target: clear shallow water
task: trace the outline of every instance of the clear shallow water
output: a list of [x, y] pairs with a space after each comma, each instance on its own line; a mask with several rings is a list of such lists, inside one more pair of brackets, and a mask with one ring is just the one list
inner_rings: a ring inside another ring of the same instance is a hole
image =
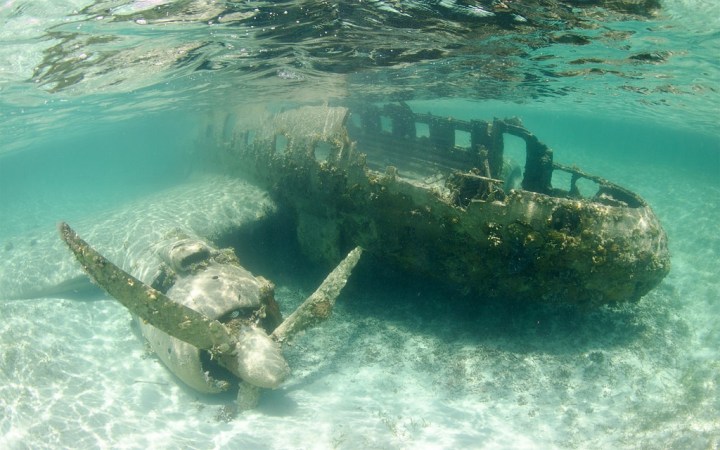
[[[371, 267], [359, 267], [332, 320], [298, 339], [286, 351], [294, 376], [279, 390], [265, 393], [258, 410], [226, 422], [228, 398], [202, 397], [182, 387], [145, 349], [121, 305], [95, 292], [92, 301], [55, 298], [0, 301], [0, 446], [7, 448], [552, 448], [717, 448], [720, 444], [719, 266], [720, 158], [718, 103], [720, 15], [716, 1], [666, 1], [652, 18], [573, 5], [572, 14], [517, 10], [533, 21], [534, 28], [480, 26], [482, 13], [432, 2], [256, 4], [196, 1], [6, 2], [0, 4], [0, 123], [0, 270], [10, 274], [19, 258], [34, 262], [21, 272], [52, 276], [44, 240], [62, 219], [88, 226], [109, 222], [108, 245], [121, 237], [144, 218], [197, 218], [210, 210], [208, 223], [222, 223], [242, 206], [223, 207], [231, 186], [215, 181], [215, 190], [161, 191], [196, 180], [192, 174], [202, 142], [197, 126], [211, 110], [251, 114], [259, 103], [273, 109], [290, 102], [353, 99], [405, 99], [417, 110], [463, 117], [519, 116], [545, 142], [553, 146], [558, 162], [574, 164], [639, 192], [653, 207], [669, 234], [673, 268], [666, 280], [638, 304], [592, 312], [465, 299], [419, 279], [373, 273]], [[292, 253], [279, 253], [248, 252], [247, 267], [277, 282], [277, 296], [286, 314], [316, 286], [323, 274], [305, 270]], [[491, 2], [476, 2], [489, 12]]]

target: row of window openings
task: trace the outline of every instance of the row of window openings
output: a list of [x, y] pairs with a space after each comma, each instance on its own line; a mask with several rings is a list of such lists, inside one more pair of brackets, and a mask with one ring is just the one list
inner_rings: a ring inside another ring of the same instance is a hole
[[[504, 148], [504, 159], [510, 163], [517, 165], [522, 169], [524, 166], [526, 155], [526, 144], [524, 140], [516, 136], [508, 134], [503, 134]], [[561, 170], [554, 170], [552, 177], [552, 187], [570, 190], [572, 174]], [[598, 186], [596, 182], [582, 178], [577, 181], [576, 185], [583, 197], [588, 197], [592, 196], [597, 192]], [[317, 161], [326, 161], [332, 150], [331, 144], [324, 142], [317, 142], [315, 149], [315, 157]], [[275, 136], [275, 150], [279, 152], [283, 152], [287, 149], [288, 143], [287, 137], [281, 134]], [[423, 128], [429, 137], [429, 129], [426, 124], [420, 123], [416, 123], [416, 128], [419, 137], [422, 136]], [[467, 140], [467, 147], [469, 147], [470, 133], [462, 131], [456, 130], [456, 145], [463, 146], [458, 144], [458, 133], [461, 133]]]
[[[455, 137], [454, 141], [456, 147], [469, 149], [471, 146], [471, 135], [469, 132], [461, 130], [455, 130]], [[430, 129], [429, 124], [422, 122], [415, 122], [416, 138], [430, 138]], [[384, 116], [380, 116], [380, 125], [381, 131], [388, 133], [392, 133], [392, 120], [388, 117]]]

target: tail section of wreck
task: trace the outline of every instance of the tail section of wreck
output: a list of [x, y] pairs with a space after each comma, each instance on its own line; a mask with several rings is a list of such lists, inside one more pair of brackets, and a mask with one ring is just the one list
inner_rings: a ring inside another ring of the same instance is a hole
[[[355, 108], [316, 106], [282, 111], [252, 125], [231, 116], [210, 119], [204, 132], [202, 152], [220, 169], [251, 178], [271, 192], [279, 204], [291, 209], [296, 217], [298, 239], [307, 256], [332, 265], [357, 244], [381, 260], [482, 295], [540, 301], [595, 305], [637, 300], [662, 281], [670, 266], [666, 234], [649, 205], [638, 195], [604, 179], [554, 162], [552, 151], [516, 119], [463, 121], [412, 112], [405, 104], [392, 104], [382, 107], [365, 105]], [[513, 135], [525, 141], [526, 155], [523, 167], [513, 167], [504, 154], [504, 135]], [[568, 186], [554, 186], [553, 175], [564, 172]], [[578, 187], [578, 181], [594, 186], [595, 192], [585, 196]]]

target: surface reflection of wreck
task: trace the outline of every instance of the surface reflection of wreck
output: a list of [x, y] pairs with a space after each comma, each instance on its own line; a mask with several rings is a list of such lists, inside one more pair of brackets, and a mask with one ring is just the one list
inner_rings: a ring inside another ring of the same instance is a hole
[[[595, 305], [636, 300], [658, 284], [670, 269], [666, 235], [650, 207], [635, 193], [578, 169], [553, 163], [553, 153], [517, 120], [465, 121], [413, 113], [406, 105], [389, 104], [383, 107], [363, 106], [351, 111], [343, 107], [305, 107], [281, 112], [255, 128], [228, 116], [221, 127], [209, 125], [206, 137], [217, 141], [212, 158], [227, 170], [245, 173], [270, 190], [280, 204], [291, 208], [297, 220], [297, 237], [304, 251], [317, 260], [335, 264], [350, 249], [359, 244], [381, 260], [412, 271], [437, 278], [483, 295]], [[508, 163], [503, 150], [507, 134], [525, 141], [526, 158], [523, 170]], [[556, 185], [564, 175], [564, 186]]]

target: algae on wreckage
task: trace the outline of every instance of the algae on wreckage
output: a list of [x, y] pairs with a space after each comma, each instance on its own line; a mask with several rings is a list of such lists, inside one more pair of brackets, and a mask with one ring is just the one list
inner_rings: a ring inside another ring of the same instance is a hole
[[[278, 203], [294, 211], [300, 246], [310, 258], [327, 263], [337, 261], [346, 250], [358, 245], [381, 260], [410, 271], [439, 279], [465, 290], [487, 296], [594, 306], [638, 300], [664, 278], [670, 266], [666, 234], [649, 205], [639, 195], [600, 177], [553, 161], [553, 151], [516, 119], [464, 120], [415, 113], [404, 103], [347, 107], [313, 106], [290, 109], [268, 117], [260, 126], [245, 125], [237, 116], [211, 117], [204, 133], [205, 155], [226, 171], [250, 177], [270, 191]], [[526, 157], [522, 168], [505, 158], [504, 138], [509, 134], [525, 141]], [[579, 181], [595, 186], [591, 195], [581, 193]], [[553, 175], [564, 174], [570, 181], [560, 186]]]
[[154, 281], [151, 286], [116, 266], [79, 237], [69, 225], [60, 223], [60, 235], [90, 278], [128, 309], [137, 320], [143, 335], [163, 364], [185, 384], [201, 393], [218, 393], [236, 389], [238, 410], [247, 410], [256, 406], [262, 389], [276, 389], [288, 378], [290, 369], [282, 354], [280, 344], [295, 334], [328, 318], [336, 300], [362, 253], [360, 248], [353, 249], [327, 277], [316, 291], [284, 321], [274, 297], [274, 286], [266, 279], [254, 276], [242, 266], [232, 252], [217, 249], [201, 239], [179, 231], [172, 232], [158, 245], [157, 254], [162, 262], [156, 266], [154, 261], [144, 261], [145, 265], [154, 266], [156, 280], [163, 280], [162, 286]]

